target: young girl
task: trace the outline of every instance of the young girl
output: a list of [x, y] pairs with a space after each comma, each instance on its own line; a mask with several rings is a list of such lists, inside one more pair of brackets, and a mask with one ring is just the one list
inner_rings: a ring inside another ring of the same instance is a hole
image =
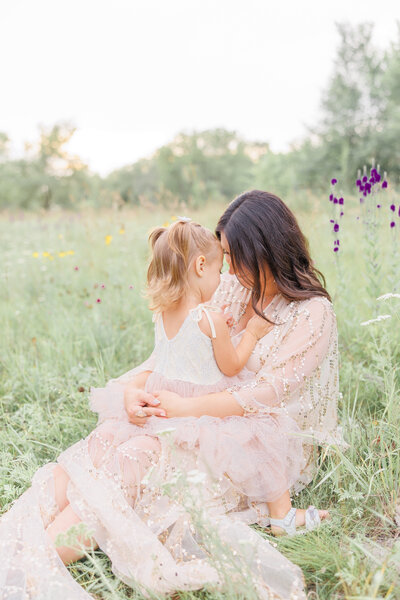
[[172, 389], [184, 396], [191, 396], [198, 392], [198, 386], [212, 387], [213, 391], [226, 388], [232, 381], [227, 381], [223, 375], [230, 377], [237, 375], [247, 362], [256, 344], [272, 327], [271, 323], [256, 315], [249, 322], [237, 347], [232, 344], [225, 316], [207, 308], [206, 303], [210, 301], [220, 282], [223, 255], [220, 243], [210, 231], [195, 222], [179, 220], [167, 228], [161, 227], [152, 232], [149, 239], [152, 250], [152, 258], [148, 269], [147, 294], [150, 300], [150, 308], [154, 311], [156, 364], [146, 386], [148, 390]]

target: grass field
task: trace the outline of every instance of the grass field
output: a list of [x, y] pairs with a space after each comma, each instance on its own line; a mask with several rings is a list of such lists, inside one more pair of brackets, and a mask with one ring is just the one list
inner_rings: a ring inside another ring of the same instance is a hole
[[[89, 386], [101, 386], [145, 358], [153, 346], [151, 315], [142, 296], [146, 269], [147, 235], [151, 227], [166, 222], [172, 214], [167, 209], [102, 212], [0, 215], [0, 493], [2, 513], [28, 486], [35, 470], [92, 430], [97, 418], [89, 410], [87, 401]], [[321, 455], [321, 468], [315, 480], [294, 502], [299, 506], [314, 504], [331, 510], [331, 523], [307, 535], [278, 541], [279, 549], [304, 570], [310, 598], [400, 599], [400, 561], [399, 434], [400, 297], [377, 301], [379, 295], [400, 292], [400, 217], [395, 216], [397, 226], [390, 228], [390, 203], [396, 200], [388, 194], [381, 211], [361, 209], [356, 200], [346, 202], [345, 214], [340, 223], [340, 251], [334, 254], [329, 200], [307, 196], [290, 201], [310, 242], [313, 259], [326, 277], [338, 317], [341, 357], [341, 390], [340, 417], [349, 448], [344, 455], [335, 449]], [[113, 577], [107, 559], [98, 551], [93, 558], [69, 567], [72, 573], [88, 591], [100, 598], [122, 599], [140, 597]], [[224, 206], [209, 206], [200, 211], [184, 211], [212, 229]], [[180, 594], [182, 599], [214, 597], [204, 592]], [[362, 327], [361, 323], [380, 315], [392, 317]]]

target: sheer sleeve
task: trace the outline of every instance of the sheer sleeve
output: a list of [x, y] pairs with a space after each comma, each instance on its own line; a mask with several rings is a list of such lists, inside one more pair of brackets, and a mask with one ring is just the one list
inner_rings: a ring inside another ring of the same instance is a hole
[[331, 304], [326, 298], [314, 298], [305, 301], [288, 303], [283, 318], [272, 318], [278, 324], [259, 344], [257, 349], [259, 366], [254, 380], [228, 389], [245, 411], [245, 415], [251, 414], [258, 416], [274, 412], [285, 412], [294, 418], [304, 433], [308, 431], [311, 436], [321, 438], [336, 428], [336, 409], [338, 393], [337, 340], [336, 318]]

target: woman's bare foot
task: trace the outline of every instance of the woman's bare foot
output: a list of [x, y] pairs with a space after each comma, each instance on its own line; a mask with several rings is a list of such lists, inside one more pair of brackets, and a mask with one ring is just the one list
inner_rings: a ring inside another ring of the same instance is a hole
[[[306, 509], [297, 509], [295, 515], [295, 521], [296, 529], [305, 527], [306, 523]], [[271, 525], [271, 533], [276, 536], [281, 536], [286, 534], [285, 530], [277, 525]], [[329, 520], [330, 516], [328, 510], [317, 510], [319, 517], [321, 521], [325, 520]], [[277, 515], [272, 513], [270, 517], [277, 519], [284, 519], [287, 514], [283, 514]]]

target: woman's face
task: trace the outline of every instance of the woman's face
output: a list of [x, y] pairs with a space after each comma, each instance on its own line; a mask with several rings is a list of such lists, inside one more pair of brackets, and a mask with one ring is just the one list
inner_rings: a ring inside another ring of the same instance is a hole
[[241, 285], [250, 290], [252, 286], [251, 282], [251, 278], [249, 277], [244, 280], [240, 273], [235, 272], [232, 263], [231, 259], [230, 248], [226, 236], [222, 230], [220, 241], [224, 256], [227, 263], [229, 267], [229, 273], [236, 276]]
[[[226, 236], [222, 230], [220, 240], [222, 249], [229, 268], [229, 273], [235, 275], [241, 285], [247, 289], [252, 289], [254, 285], [254, 280], [251, 275], [252, 274], [244, 269], [242, 269], [240, 273], [235, 271], [232, 264], [230, 248]], [[263, 270], [260, 271], [260, 280], [261, 288], [268, 294], [279, 292], [274, 278], [268, 265], [265, 264]]]

